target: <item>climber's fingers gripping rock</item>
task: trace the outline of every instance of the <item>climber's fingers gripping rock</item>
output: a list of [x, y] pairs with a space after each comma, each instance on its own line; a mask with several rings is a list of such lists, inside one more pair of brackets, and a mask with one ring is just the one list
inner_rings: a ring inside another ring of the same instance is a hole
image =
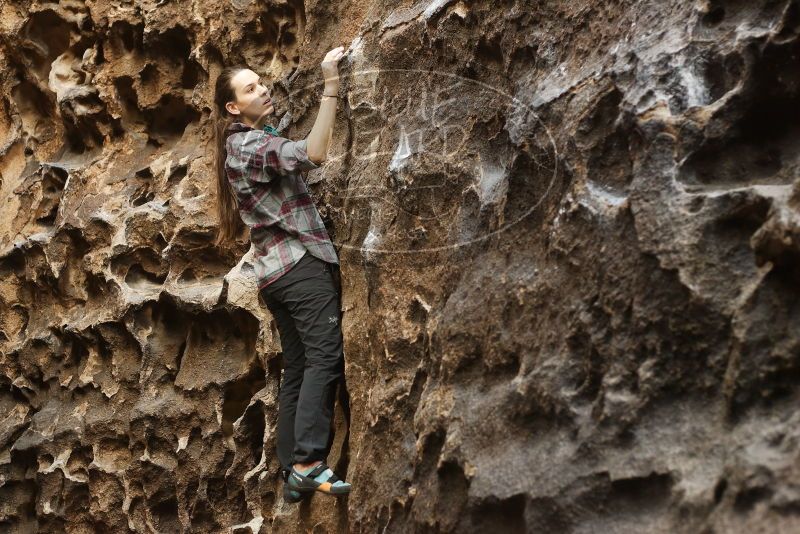
[[334, 83], [338, 83], [338, 64], [344, 54], [344, 46], [340, 46], [329, 51], [324, 58], [321, 64], [324, 79], [326, 83], [332, 82]]

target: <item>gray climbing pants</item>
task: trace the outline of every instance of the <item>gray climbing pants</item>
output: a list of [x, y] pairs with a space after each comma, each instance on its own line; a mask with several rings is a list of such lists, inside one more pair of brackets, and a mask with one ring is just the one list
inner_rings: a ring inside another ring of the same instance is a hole
[[294, 463], [309, 463], [319, 460], [326, 461], [333, 437], [332, 420], [337, 386], [344, 373], [343, 338], [341, 327], [341, 281], [338, 264], [328, 263], [307, 253], [288, 271], [275, 281], [261, 289], [261, 297], [275, 319], [282, 345], [283, 372], [280, 384], [277, 432], [277, 450], [278, 458], [285, 475]]

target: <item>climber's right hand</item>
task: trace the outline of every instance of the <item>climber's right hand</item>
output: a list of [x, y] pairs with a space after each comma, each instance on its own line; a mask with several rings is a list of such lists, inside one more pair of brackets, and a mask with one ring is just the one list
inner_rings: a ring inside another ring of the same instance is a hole
[[338, 69], [338, 63], [344, 55], [344, 46], [340, 46], [329, 51], [326, 55], [321, 64], [324, 80], [327, 86], [332, 84], [338, 85], [339, 78]]

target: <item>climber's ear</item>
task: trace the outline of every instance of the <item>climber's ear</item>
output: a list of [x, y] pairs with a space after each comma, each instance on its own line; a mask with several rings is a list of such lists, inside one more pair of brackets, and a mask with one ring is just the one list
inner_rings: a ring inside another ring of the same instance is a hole
[[227, 111], [231, 114], [234, 115], [239, 115], [241, 112], [238, 107], [234, 102], [227, 102], [225, 106]]

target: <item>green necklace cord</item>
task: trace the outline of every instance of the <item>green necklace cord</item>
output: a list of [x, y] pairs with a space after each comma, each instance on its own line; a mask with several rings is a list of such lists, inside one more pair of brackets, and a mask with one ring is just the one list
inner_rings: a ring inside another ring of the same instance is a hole
[[266, 126], [263, 126], [262, 130], [270, 134], [277, 136], [279, 136], [279, 132], [273, 127], [269, 125], [264, 125]]

